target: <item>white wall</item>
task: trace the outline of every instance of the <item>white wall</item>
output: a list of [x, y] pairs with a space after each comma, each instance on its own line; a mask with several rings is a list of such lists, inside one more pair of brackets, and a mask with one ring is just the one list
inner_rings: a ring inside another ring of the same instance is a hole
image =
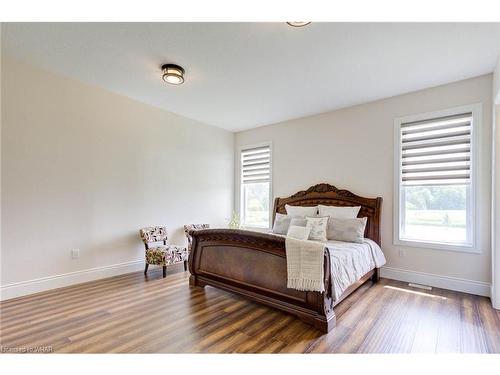
[[[273, 142], [273, 195], [283, 197], [320, 182], [327, 182], [342, 188], [346, 188], [362, 196], [383, 196], [382, 217], [382, 245], [394, 278], [401, 274], [398, 270], [406, 270], [433, 275], [411, 274], [419, 280], [452, 283], [452, 288], [460, 289], [464, 284], [466, 289], [481, 294], [489, 294], [489, 284], [491, 280], [490, 232], [491, 172], [491, 108], [492, 74], [331, 112], [236, 133], [236, 149], [243, 145], [269, 141]], [[483, 123], [479, 124], [482, 134], [479, 145], [480, 154], [479, 161], [478, 213], [477, 232], [481, 254], [475, 254], [406, 247], [406, 257], [399, 257], [399, 247], [393, 245], [393, 130], [394, 118], [412, 114], [434, 111], [479, 102], [483, 103]], [[235, 175], [235, 205], [239, 202], [238, 189], [239, 174], [236, 162]], [[431, 275], [444, 276], [441, 280]]]
[[[158, 109], [137, 102], [124, 97], [25, 65], [4, 56], [2, 67], [2, 236], [1, 261], [3, 298], [144, 267], [144, 248], [137, 233], [140, 227], [164, 223], [169, 229], [171, 243], [183, 244], [185, 240], [182, 225], [188, 223], [207, 222], [213, 225], [225, 225], [232, 211], [234, 134]], [[71, 260], [70, 249], [81, 249], [81, 259]]]
[[[2, 67], [2, 35], [3, 23], [0, 22], [0, 212], [2, 205], [2, 165], [1, 161], [2, 149], [2, 135], [1, 137], [3, 127], [2, 122], [3, 117], [2, 110], [3, 106], [2, 101], [2, 89], [1, 91], [2, 83], [2, 73], [1, 75]], [[1, 255], [2, 231], [1, 232], [2, 224], [2, 216], [0, 213], [0, 282], [2, 278]]]
[[495, 308], [500, 309], [500, 59], [499, 57], [493, 77], [493, 89], [492, 93], [495, 109], [493, 112], [495, 117], [494, 122], [494, 133], [492, 138], [493, 142], [493, 166], [492, 170], [493, 180], [492, 209], [493, 214], [492, 231], [492, 277], [493, 281], [492, 294], [492, 301]]
[[500, 101], [500, 56], [497, 62], [493, 75], [493, 97], [494, 101], [498, 104]]

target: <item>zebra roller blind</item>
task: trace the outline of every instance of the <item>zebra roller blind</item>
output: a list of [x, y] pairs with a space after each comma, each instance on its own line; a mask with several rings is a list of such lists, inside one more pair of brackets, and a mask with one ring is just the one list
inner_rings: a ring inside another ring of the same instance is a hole
[[242, 172], [241, 172], [243, 184], [264, 182], [270, 182], [270, 146], [266, 145], [266, 146], [255, 147], [242, 150], [241, 153]]
[[402, 186], [419, 185], [459, 185], [470, 184], [471, 178], [471, 142], [473, 126], [472, 121], [472, 112], [422, 121], [402, 123], [400, 128], [401, 166], [401, 182]]

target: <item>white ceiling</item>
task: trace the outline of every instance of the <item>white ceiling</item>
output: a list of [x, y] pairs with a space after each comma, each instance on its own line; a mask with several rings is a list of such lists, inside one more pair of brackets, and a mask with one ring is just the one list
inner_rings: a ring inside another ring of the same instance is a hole
[[[492, 72], [500, 52], [500, 24], [453, 23], [412, 23], [408, 24], [370, 23], [313, 23], [303, 28], [294, 28], [281, 23], [19, 23], [3, 24], [3, 53], [26, 62], [194, 119], [233, 131], [237, 131], [340, 108], [468, 78]], [[160, 66], [165, 63], [177, 63], [186, 69], [186, 82], [180, 86], [167, 85], [161, 79]]]

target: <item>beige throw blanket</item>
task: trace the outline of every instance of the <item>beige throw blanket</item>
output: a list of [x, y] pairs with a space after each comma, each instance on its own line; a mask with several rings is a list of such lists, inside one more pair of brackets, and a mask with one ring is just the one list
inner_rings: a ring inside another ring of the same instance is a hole
[[313, 291], [324, 292], [324, 260], [325, 244], [320, 242], [300, 240], [288, 237], [286, 237], [287, 277], [287, 287], [303, 291]]

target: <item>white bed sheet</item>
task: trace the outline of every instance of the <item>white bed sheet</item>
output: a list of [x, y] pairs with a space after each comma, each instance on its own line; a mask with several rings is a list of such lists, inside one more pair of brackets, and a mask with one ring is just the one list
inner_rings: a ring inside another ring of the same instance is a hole
[[364, 239], [364, 243], [354, 243], [338, 241], [329, 241], [324, 244], [329, 249], [331, 262], [332, 287], [332, 295], [335, 303], [345, 290], [361, 278], [365, 274], [371, 270], [383, 266], [386, 262], [385, 256], [377, 243], [369, 239]]
[[[331, 262], [331, 273], [332, 277], [331, 294], [335, 303], [345, 290], [361, 278], [365, 274], [373, 269], [382, 267], [386, 262], [385, 257], [380, 247], [377, 243], [370, 239], [365, 238], [362, 243], [355, 243], [330, 240], [324, 243], [329, 250]], [[276, 236], [285, 237], [284, 235], [269, 233]]]

